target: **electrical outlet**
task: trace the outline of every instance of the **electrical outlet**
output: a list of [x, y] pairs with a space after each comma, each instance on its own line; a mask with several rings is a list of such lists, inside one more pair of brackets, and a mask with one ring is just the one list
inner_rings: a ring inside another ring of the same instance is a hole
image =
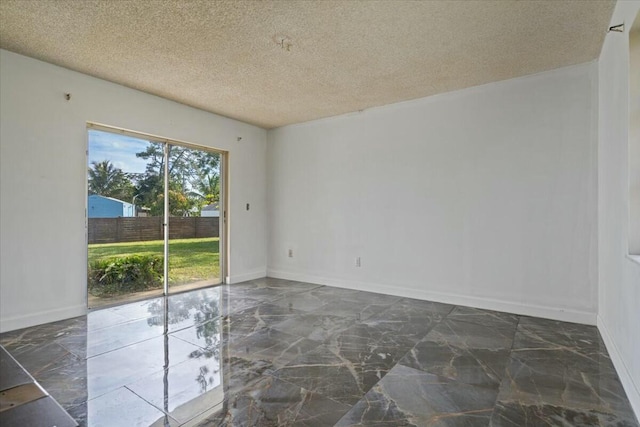
[[355, 260], [355, 266], [357, 267], [361, 267], [361, 259], [360, 257], [356, 257]]
[[288, 256], [289, 258], [293, 258], [293, 249], [289, 249], [288, 252]]

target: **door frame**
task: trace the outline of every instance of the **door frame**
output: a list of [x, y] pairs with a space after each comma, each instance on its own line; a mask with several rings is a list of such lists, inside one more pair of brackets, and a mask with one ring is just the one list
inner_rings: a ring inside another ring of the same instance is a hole
[[[229, 151], [176, 139], [163, 137], [143, 132], [87, 121], [86, 126], [85, 163], [88, 164], [89, 146], [88, 130], [95, 130], [123, 135], [164, 144], [164, 149], [170, 145], [216, 153], [220, 155], [220, 199], [221, 207], [219, 221], [219, 250], [220, 280], [221, 284], [227, 284], [230, 268], [230, 246], [229, 242], [230, 236], [229, 205]], [[168, 259], [166, 255], [168, 250], [168, 199], [165, 193], [165, 217], [163, 221], [164, 227], [164, 243], [165, 265], [163, 295], [166, 296], [170, 295], [168, 287]], [[88, 270], [88, 197], [88, 180], [85, 176], [85, 241], [87, 245], [86, 267]], [[88, 286], [85, 286], [85, 299], [88, 307]], [[165, 184], [164, 192], [168, 190]], [[169, 163], [165, 162], [165, 168]]]

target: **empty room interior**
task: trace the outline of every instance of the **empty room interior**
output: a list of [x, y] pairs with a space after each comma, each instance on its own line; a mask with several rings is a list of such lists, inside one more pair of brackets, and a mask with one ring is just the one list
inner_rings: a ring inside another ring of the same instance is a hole
[[3, 0], [0, 4], [0, 426], [578, 426], [639, 427], [640, 408], [640, 1], [610, 0], [257, 1]]

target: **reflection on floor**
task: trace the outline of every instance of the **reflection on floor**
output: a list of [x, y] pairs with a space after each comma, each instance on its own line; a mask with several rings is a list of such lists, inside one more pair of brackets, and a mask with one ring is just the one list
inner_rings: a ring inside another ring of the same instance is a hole
[[262, 279], [235, 285], [222, 286], [95, 311], [86, 316], [2, 334], [0, 342], [83, 426], [183, 425], [304, 426], [410, 426], [639, 426], [596, 328], [572, 324], [371, 293], [272, 279]]
[[[126, 304], [160, 296], [164, 293], [162, 288], [148, 290], [120, 295], [98, 297], [89, 293], [88, 298], [88, 307], [92, 309], [112, 307], [112, 306]], [[221, 284], [221, 279], [213, 277], [212, 279], [186, 283], [184, 284], [170, 284], [170, 293], [179, 293]]]

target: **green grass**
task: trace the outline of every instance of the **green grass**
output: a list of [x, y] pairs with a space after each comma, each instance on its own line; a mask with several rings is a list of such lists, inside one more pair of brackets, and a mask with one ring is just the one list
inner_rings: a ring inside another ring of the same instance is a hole
[[[169, 281], [171, 285], [179, 285], [204, 280], [209, 280], [220, 277], [219, 248], [219, 238], [199, 238], [197, 239], [177, 239], [169, 241]], [[89, 265], [94, 261], [118, 256], [135, 254], [139, 255], [154, 254], [162, 256], [163, 252], [163, 241], [151, 241], [107, 244], [89, 244], [88, 249]]]

